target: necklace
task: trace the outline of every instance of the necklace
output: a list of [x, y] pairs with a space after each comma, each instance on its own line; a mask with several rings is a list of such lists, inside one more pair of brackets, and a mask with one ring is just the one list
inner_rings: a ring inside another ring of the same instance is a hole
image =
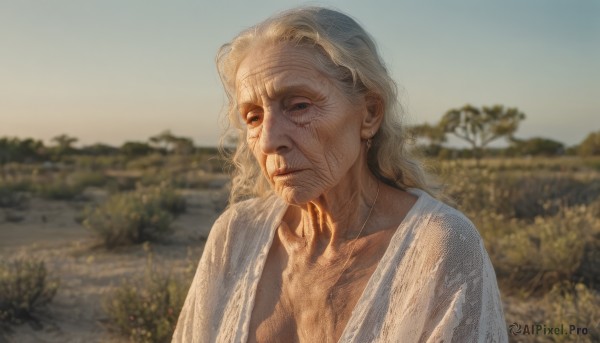
[[352, 247], [348, 256], [342, 267], [341, 271], [339, 275], [333, 284], [332, 288], [328, 295], [329, 300], [332, 304], [333, 300], [333, 288], [339, 281], [344, 273], [346, 269], [346, 265], [347, 265], [356, 247], [356, 242], [360, 236], [364, 229], [371, 215], [374, 208], [379, 194], [380, 184], [378, 180], [377, 186], [377, 190], [375, 198], [371, 206], [368, 214], [358, 234], [352, 241], [350, 244], [352, 244]]

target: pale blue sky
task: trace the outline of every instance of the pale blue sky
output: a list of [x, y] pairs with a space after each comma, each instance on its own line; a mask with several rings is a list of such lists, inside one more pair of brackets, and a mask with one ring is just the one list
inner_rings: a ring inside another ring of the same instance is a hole
[[[78, 137], [84, 145], [99, 142], [120, 144], [127, 140], [143, 140], [165, 129], [171, 129], [176, 134], [191, 137], [200, 145], [216, 145], [220, 131], [219, 115], [225, 100], [214, 66], [214, 55], [219, 46], [244, 29], [281, 10], [307, 3], [302, 1], [260, 1], [38, 0], [0, 0], [0, 136], [34, 137], [46, 140], [63, 132]], [[352, 15], [375, 37], [389, 68], [402, 90], [402, 100], [409, 111], [409, 123], [434, 122], [448, 109], [470, 103], [476, 105], [500, 104], [519, 107], [528, 116], [516, 135], [522, 137], [545, 136], [570, 144], [579, 143], [589, 132], [600, 129], [600, 2], [591, 0], [405, 1], [339, 1], [307, 2], [333, 7]]]

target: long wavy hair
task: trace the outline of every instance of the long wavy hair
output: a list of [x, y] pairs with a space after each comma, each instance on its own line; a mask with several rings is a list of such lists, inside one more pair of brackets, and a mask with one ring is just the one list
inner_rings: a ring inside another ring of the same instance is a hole
[[220, 47], [216, 59], [217, 67], [228, 98], [228, 123], [226, 132], [221, 142], [221, 148], [226, 140], [234, 136], [238, 147], [224, 157], [233, 165], [233, 174], [229, 202], [233, 204], [247, 198], [266, 196], [272, 192], [269, 184], [246, 142], [246, 130], [241, 121], [236, 100], [235, 79], [238, 67], [247, 54], [260, 43], [276, 44], [286, 42], [309, 48], [316, 48], [318, 61], [331, 79], [335, 81], [350, 99], [356, 99], [357, 95], [377, 96], [384, 110], [382, 124], [372, 140], [372, 146], [367, 155], [367, 163], [373, 174], [384, 183], [403, 190], [407, 188], [418, 188], [436, 197], [439, 193], [441, 188], [429, 178], [420, 160], [413, 156], [407, 146], [408, 136], [402, 124], [404, 113], [398, 99], [397, 85], [390, 76], [371, 36], [352, 18], [335, 10], [319, 7], [300, 7], [280, 13], [242, 32], [230, 42]]

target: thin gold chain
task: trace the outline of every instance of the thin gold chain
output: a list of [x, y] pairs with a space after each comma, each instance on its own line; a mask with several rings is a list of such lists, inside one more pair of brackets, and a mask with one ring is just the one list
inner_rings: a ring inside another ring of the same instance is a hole
[[330, 301], [332, 301], [333, 293], [333, 287], [338, 283], [341, 278], [350, 259], [356, 247], [356, 242], [365, 228], [374, 208], [379, 195], [380, 185], [379, 180], [377, 183], [377, 191], [376, 196], [371, 207], [367, 216], [358, 234], [351, 243], [352, 247], [348, 256], [344, 264], [343, 264], [341, 272], [333, 284], [332, 289], [329, 293]]

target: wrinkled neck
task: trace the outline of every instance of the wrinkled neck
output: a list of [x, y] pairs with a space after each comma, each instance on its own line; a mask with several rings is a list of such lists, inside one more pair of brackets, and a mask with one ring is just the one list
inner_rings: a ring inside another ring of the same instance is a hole
[[338, 184], [314, 200], [302, 206], [300, 215], [301, 217], [298, 234], [304, 238], [309, 248], [324, 251], [337, 252], [344, 245], [358, 237], [365, 224], [363, 235], [370, 221], [369, 214], [374, 206], [379, 186], [379, 182], [370, 171], [365, 163], [361, 163], [352, 167], [346, 175]]

